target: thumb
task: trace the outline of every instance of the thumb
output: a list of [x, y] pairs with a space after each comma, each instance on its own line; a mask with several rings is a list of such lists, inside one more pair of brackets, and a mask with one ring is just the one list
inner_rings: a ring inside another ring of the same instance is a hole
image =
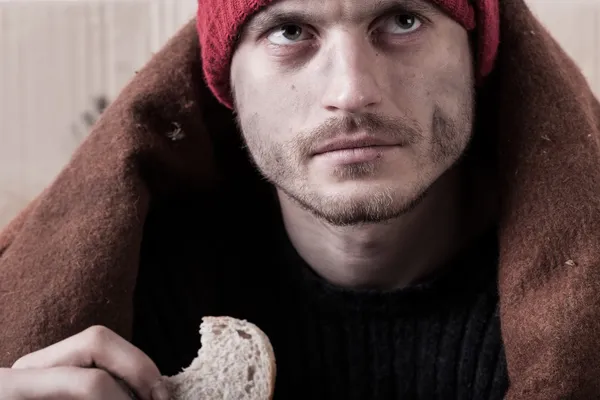
[[152, 400], [170, 400], [170, 395], [167, 384], [166, 383], [163, 379], [159, 379], [157, 383], [153, 386], [151, 392], [152, 396]]

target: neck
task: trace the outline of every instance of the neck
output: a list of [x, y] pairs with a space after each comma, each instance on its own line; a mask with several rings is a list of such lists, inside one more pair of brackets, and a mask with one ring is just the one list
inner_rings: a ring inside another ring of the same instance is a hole
[[300, 255], [317, 274], [334, 285], [352, 288], [372, 288], [388, 290], [406, 287], [420, 278], [432, 272], [454, 256], [479, 233], [489, 226], [481, 216], [466, 215], [464, 204], [465, 195], [458, 170], [452, 170], [436, 181], [424, 199], [409, 212], [391, 221], [353, 226], [333, 226], [302, 208], [284, 194], [278, 193], [285, 227], [292, 243]]

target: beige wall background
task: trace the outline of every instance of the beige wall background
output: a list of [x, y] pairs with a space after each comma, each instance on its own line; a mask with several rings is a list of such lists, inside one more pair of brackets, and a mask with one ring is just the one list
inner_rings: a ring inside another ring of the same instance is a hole
[[[54, 178], [86, 135], [89, 127], [106, 103], [114, 98], [137, 70], [194, 14], [197, 0], [0, 0], [0, 228], [4, 225]], [[529, 0], [533, 10], [579, 65], [600, 97], [600, 0]]]

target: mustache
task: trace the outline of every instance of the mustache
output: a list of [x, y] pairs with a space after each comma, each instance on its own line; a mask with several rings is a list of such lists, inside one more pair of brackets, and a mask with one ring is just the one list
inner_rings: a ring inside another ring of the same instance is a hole
[[313, 130], [303, 132], [299, 136], [294, 139], [296, 146], [299, 146], [302, 154], [314, 154], [323, 143], [339, 138], [346, 137], [348, 138], [357, 133], [365, 133], [370, 137], [379, 139], [402, 146], [406, 146], [417, 143], [423, 138], [423, 130], [419, 123], [407, 117], [393, 118], [377, 114], [370, 113], [367, 113], [356, 116], [332, 117]]

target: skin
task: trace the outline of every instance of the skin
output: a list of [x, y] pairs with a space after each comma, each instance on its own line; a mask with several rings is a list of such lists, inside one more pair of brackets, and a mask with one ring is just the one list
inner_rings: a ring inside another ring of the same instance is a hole
[[[462, 213], [461, 171], [458, 162], [471, 139], [474, 109], [474, 71], [469, 37], [465, 29], [435, 6], [423, 0], [281, 0], [254, 15], [244, 27], [232, 58], [231, 81], [238, 121], [250, 155], [258, 169], [276, 188], [287, 232], [298, 252], [316, 272], [332, 283], [347, 287], [394, 288], [406, 286], [448, 259], [478, 231]], [[369, 148], [371, 157], [348, 158], [348, 152], [314, 153], [330, 140], [360, 136], [379, 139], [390, 146]]]
[[168, 400], [169, 394], [158, 369], [151, 359], [140, 350], [112, 331], [102, 326], [93, 326], [77, 334], [50, 346], [24, 356], [15, 362], [11, 368], [0, 368], [0, 388], [2, 400], [99, 400], [103, 399], [126, 400], [133, 398], [129, 393], [134, 393], [139, 400]]
[[[255, 16], [245, 28], [234, 54], [231, 75], [237, 114], [251, 157], [262, 174], [272, 182], [277, 191], [286, 228], [296, 249], [315, 271], [329, 281], [342, 286], [389, 288], [404, 287], [438, 266], [481, 231], [489, 219], [462, 211], [469, 195], [463, 191], [464, 170], [458, 162], [472, 136], [473, 102], [473, 68], [468, 36], [461, 26], [426, 2], [419, 0], [281, 0]], [[0, 368], [2, 400], [47, 399], [130, 399], [127, 388], [140, 398], [161, 400], [169, 398], [157, 367], [143, 352], [105, 327], [92, 327], [65, 340], [20, 358], [12, 368]], [[315, 151], [329, 140], [361, 135], [387, 142], [388, 147], [357, 152], [315, 155]], [[287, 12], [288, 16], [283, 22], [274, 16]]]

